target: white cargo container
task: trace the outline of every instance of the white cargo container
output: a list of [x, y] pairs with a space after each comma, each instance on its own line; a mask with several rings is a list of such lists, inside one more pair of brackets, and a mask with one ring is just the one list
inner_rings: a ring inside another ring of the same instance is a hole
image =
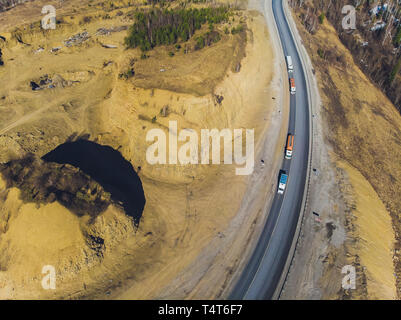
[[286, 60], [288, 69], [288, 72], [293, 72], [293, 66], [292, 57], [290, 56], [286, 56]]

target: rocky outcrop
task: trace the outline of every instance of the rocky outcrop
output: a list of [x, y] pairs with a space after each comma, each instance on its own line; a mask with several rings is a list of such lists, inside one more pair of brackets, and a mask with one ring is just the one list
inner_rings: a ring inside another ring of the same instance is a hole
[[90, 38], [89, 32], [85, 31], [84, 32], [76, 34], [72, 36], [64, 41], [64, 45], [67, 47], [70, 47], [75, 45], [79, 45], [81, 44]]

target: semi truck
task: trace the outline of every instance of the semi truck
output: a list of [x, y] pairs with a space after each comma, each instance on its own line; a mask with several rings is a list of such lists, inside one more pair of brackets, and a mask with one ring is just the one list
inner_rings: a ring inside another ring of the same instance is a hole
[[292, 57], [290, 56], [286, 56], [286, 60], [287, 64], [288, 72], [291, 72], [289, 73], [293, 72], [293, 66]]
[[282, 172], [280, 176], [279, 184], [278, 189], [278, 194], [283, 195], [285, 191], [287, 184], [288, 179], [288, 175], [284, 172]]
[[291, 77], [290, 80], [290, 90], [291, 94], [295, 94], [296, 92], [295, 79]]
[[289, 133], [287, 140], [286, 150], [285, 157], [286, 159], [291, 160], [293, 155], [294, 141], [294, 135], [290, 134]]

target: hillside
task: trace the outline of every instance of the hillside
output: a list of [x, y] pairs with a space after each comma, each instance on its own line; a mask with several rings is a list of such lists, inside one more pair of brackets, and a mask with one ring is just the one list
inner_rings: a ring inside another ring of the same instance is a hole
[[[328, 146], [326, 155], [322, 153], [318, 156], [327, 160], [317, 183], [313, 211], [317, 211], [320, 202], [329, 204], [321, 214], [321, 221], [317, 218], [306, 223], [309, 234], [304, 235], [306, 240], [299, 250], [298, 255], [314, 263], [315, 274], [311, 276], [312, 268], [301, 271], [302, 266], [295, 267], [300, 279], [309, 279], [305, 288], [300, 287], [303, 280], [290, 282], [299, 290], [298, 295], [314, 296], [338, 299], [393, 299], [400, 296], [400, 260], [401, 202], [398, 191], [401, 187], [401, 168], [399, 160], [401, 156], [401, 117], [397, 109], [358, 67], [352, 54], [342, 43], [334, 27], [325, 19], [312, 31], [304, 19], [309, 3], [302, 7], [294, 7], [294, 14], [300, 34], [311, 59], [316, 76], [322, 102], [315, 116], [318, 126], [322, 128], [323, 143]], [[341, 288], [342, 275], [340, 270], [347, 264], [355, 265], [358, 273], [357, 282], [357, 290], [345, 290]], [[329, 193], [321, 180], [328, 175], [333, 176]]]
[[[385, 1], [359, 1], [351, 3], [345, 0], [334, 1], [324, 0], [315, 0], [307, 1], [291, 0], [292, 7], [301, 7], [302, 9], [298, 11], [301, 21], [309, 32], [314, 33], [320, 28], [319, 20], [327, 18], [335, 29], [342, 43], [349, 49], [353, 56], [355, 62], [364, 73], [385, 93], [401, 113], [401, 90], [399, 90], [401, 83], [400, 66], [401, 68], [401, 11], [399, 2], [395, 0]], [[350, 23], [345, 14], [342, 13], [342, 9], [347, 5], [354, 5], [355, 11], [355, 29], [347, 29], [343, 27], [344, 17], [346, 23]]]

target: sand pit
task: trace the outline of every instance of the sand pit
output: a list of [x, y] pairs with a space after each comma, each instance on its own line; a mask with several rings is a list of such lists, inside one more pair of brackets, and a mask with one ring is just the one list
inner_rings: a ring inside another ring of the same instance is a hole
[[[203, 128], [255, 128], [256, 155], [259, 154], [270, 124], [277, 109], [276, 90], [271, 87], [273, 76], [273, 56], [264, 19], [256, 12], [238, 11], [234, 19], [245, 21], [247, 25], [246, 36], [226, 35], [221, 41], [195, 53], [193, 58], [204, 63], [211, 72], [207, 74], [207, 91], [200, 90], [199, 84], [206, 75], [200, 71], [193, 80], [189, 75], [192, 69], [180, 68], [180, 62], [186, 61], [182, 53], [169, 57], [167, 53], [172, 49], [150, 51], [147, 62], [155, 68], [140, 84], [135, 77], [128, 79], [119, 76], [133, 63], [140, 65], [140, 50], [124, 50], [125, 31], [96, 35], [98, 28], [125, 25], [131, 23], [126, 14], [131, 8], [120, 8], [124, 15], [117, 15], [117, 9], [109, 12], [111, 19], [103, 19], [93, 7], [72, 18], [66, 13], [60, 26], [54, 34], [44, 34], [33, 31], [22, 32], [24, 41], [29, 42], [31, 47], [11, 42], [4, 48], [5, 66], [0, 72], [0, 96], [6, 96], [0, 103], [0, 145], [3, 162], [31, 151], [41, 157], [69, 139], [82, 136], [100, 144], [111, 146], [130, 162], [142, 181], [146, 202], [139, 229], [135, 230], [130, 219], [117, 207], [112, 206], [91, 225], [86, 220], [71, 216], [67, 209], [55, 203], [37, 207], [31, 203], [24, 204], [18, 198], [18, 190], [2, 190], [2, 220], [7, 219], [8, 231], [0, 234], [0, 244], [6, 251], [13, 247], [18, 249], [1, 272], [2, 298], [102, 298], [139, 299], [154, 298], [161, 295], [185, 297], [196, 288], [198, 277], [185, 291], [175, 292], [176, 277], [201, 256], [202, 260], [194, 274], [203, 275], [214, 263], [215, 250], [227, 229], [240, 207], [249, 179], [235, 175], [235, 165], [213, 166], [150, 165], [145, 158], [147, 147], [146, 132], [154, 127], [167, 131], [169, 121], [177, 121], [179, 129], [190, 128], [198, 131]], [[237, 243], [229, 261], [221, 269], [221, 283], [216, 284], [217, 292], [195, 291], [192, 296], [202, 298], [216, 297], [235, 263], [235, 252], [242, 255], [243, 247]], [[40, 286], [42, 264], [54, 264], [60, 276], [55, 292], [44, 291]], [[56, 75], [67, 81], [78, 81], [72, 85], [34, 91], [29, 86], [30, 81], [46, 75], [52, 78]], [[51, 48], [62, 46], [63, 41], [85, 30], [92, 36], [78, 46], [64, 47], [52, 53]], [[88, 235], [103, 238], [105, 247], [100, 258], [87, 242]], [[34, 216], [38, 217], [34, 223], [43, 223], [23, 240], [13, 239], [30, 229], [29, 220]], [[253, 218], [246, 226], [237, 223], [231, 232], [252, 227]], [[79, 23], [90, 12], [93, 18], [86, 24]], [[21, 261], [31, 261], [30, 267], [23, 271]], [[118, 48], [104, 48], [103, 43], [114, 43]], [[41, 237], [44, 228], [51, 229], [54, 224], [52, 231]], [[24, 248], [39, 243], [29, 253]], [[180, 80], [177, 76], [180, 72], [188, 75]], [[279, 154], [273, 146], [269, 154]], [[234, 51], [237, 59], [225, 53]], [[163, 79], [160, 85], [151, 78]], [[216, 96], [225, 98], [217, 103]], [[161, 112], [167, 104], [168, 112]], [[189, 85], [194, 80], [194, 91]], [[219, 64], [219, 68], [212, 68], [213, 64]], [[255, 220], [259, 211], [255, 208]], [[35, 52], [43, 46], [43, 51]], [[277, 122], [286, 120], [280, 117]]]

